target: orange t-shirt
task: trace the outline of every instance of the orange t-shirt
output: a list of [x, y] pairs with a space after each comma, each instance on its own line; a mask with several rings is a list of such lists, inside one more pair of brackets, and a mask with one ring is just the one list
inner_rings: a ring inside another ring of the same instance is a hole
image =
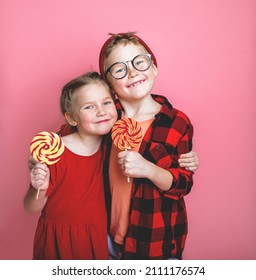
[[[128, 226], [129, 217], [129, 213], [131, 193], [133, 178], [130, 178], [130, 182], [127, 181], [127, 177], [123, 174], [118, 163], [118, 154], [120, 151], [113, 143], [110, 156], [110, 165], [109, 169], [110, 183], [110, 188], [112, 199], [111, 210], [110, 233], [116, 243], [123, 244], [123, 240], [126, 234]], [[143, 138], [148, 128], [154, 119], [150, 119], [145, 121], [139, 122], [142, 129], [142, 136]], [[140, 147], [140, 144], [130, 150], [134, 151], [138, 151]]]

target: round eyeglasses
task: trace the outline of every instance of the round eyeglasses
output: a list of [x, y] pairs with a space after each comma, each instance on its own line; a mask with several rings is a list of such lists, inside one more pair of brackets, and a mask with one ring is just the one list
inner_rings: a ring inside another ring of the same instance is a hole
[[128, 62], [131, 62], [132, 66], [137, 70], [140, 71], [144, 71], [148, 70], [152, 63], [152, 61], [151, 54], [142, 54], [135, 56], [132, 60], [124, 62], [117, 62], [112, 65], [106, 70], [105, 75], [106, 77], [108, 73], [109, 72], [113, 78], [117, 79], [121, 79], [125, 77], [127, 75], [128, 71]]

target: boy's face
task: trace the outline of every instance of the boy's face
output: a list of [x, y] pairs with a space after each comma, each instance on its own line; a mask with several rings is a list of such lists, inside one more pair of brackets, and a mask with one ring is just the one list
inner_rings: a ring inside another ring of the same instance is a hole
[[93, 83], [84, 86], [76, 90], [72, 99], [73, 114], [71, 118], [72, 118], [71, 123], [75, 122], [79, 131], [87, 135], [103, 135], [108, 133], [111, 129], [117, 119], [117, 113], [115, 105], [113, 100], [109, 92], [105, 86], [97, 83]]
[[126, 45], [121, 44], [116, 46], [111, 52], [109, 56], [105, 61], [106, 70], [112, 65], [117, 62], [125, 62], [129, 61], [128, 66], [127, 74], [124, 78], [120, 79], [116, 79], [112, 77], [110, 73], [107, 74], [107, 78], [112, 88], [114, 93], [116, 93], [121, 100], [132, 101], [141, 99], [147, 95], [150, 94], [154, 84], [155, 78], [158, 72], [156, 67], [153, 63], [146, 71], [140, 71], [135, 69], [130, 61], [134, 59], [136, 56], [147, 53], [143, 47], [135, 45], [131, 43]]

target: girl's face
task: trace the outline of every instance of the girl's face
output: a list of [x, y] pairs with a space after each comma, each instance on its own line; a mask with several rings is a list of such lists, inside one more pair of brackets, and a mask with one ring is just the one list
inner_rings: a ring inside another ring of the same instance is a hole
[[71, 125], [76, 125], [78, 132], [88, 135], [104, 135], [108, 133], [111, 129], [117, 119], [117, 113], [115, 105], [113, 100], [109, 92], [105, 86], [98, 83], [94, 83], [83, 86], [75, 91], [72, 102], [73, 112], [72, 116], [68, 114], [65, 115], [67, 119]]
[[117, 94], [119, 98], [124, 100], [131, 101], [137, 100], [141, 99], [151, 93], [154, 83], [156, 77], [158, 72], [156, 67], [153, 63], [146, 71], [139, 71], [135, 69], [132, 65], [131, 60], [138, 55], [147, 53], [143, 47], [135, 45], [131, 43], [125, 46], [121, 44], [116, 46], [111, 52], [109, 56], [105, 61], [106, 70], [112, 65], [117, 62], [128, 62], [128, 73], [124, 78], [120, 79], [116, 79], [112, 77], [110, 73], [107, 74], [107, 78], [113, 90], [113, 92]]

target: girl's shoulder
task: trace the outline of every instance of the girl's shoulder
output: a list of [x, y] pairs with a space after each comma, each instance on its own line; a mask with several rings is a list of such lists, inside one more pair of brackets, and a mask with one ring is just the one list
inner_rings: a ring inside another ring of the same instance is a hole
[[71, 133], [73, 134], [66, 135], [61, 137], [65, 145], [71, 142], [74, 142], [75, 138], [75, 133]]
[[66, 135], [62, 137], [61, 137], [63, 142], [65, 146], [66, 147], [70, 150], [73, 151], [76, 141], [76, 137], [75, 134], [77, 133], [71, 133], [73, 134]]

